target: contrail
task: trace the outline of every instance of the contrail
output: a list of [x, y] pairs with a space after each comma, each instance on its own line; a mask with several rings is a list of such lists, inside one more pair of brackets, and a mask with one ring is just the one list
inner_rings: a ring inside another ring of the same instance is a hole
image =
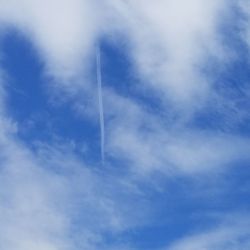
[[102, 163], [104, 163], [105, 157], [105, 132], [104, 113], [103, 103], [102, 88], [102, 82], [101, 63], [101, 55], [99, 46], [97, 46], [96, 51], [96, 63], [97, 77], [98, 93], [99, 111], [100, 132], [101, 138], [101, 147], [100, 145], [101, 153], [101, 157]]

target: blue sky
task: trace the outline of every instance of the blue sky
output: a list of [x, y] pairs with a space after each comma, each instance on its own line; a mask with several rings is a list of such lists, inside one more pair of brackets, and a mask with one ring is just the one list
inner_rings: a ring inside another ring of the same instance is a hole
[[[250, 72], [250, 4], [243, 0], [189, 0], [127, 1], [117, 0], [8, 0], [0, 3], [0, 195], [0, 249], [17, 250], [221, 250], [246, 250], [250, 248], [250, 187], [249, 183], [250, 145], [250, 90], [249, 86]], [[101, 58], [98, 64], [98, 50]]]

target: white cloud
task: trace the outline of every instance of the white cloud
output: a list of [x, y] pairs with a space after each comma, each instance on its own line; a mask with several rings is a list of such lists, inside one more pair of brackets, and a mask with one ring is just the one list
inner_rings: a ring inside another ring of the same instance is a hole
[[241, 28], [242, 34], [241, 34], [243, 39], [249, 47], [250, 45], [250, 30], [249, 26], [250, 22], [250, 6], [249, 2], [240, 0], [238, 1], [240, 9], [243, 13], [243, 17], [241, 21]]
[[184, 101], [185, 105], [194, 103], [197, 105], [196, 100], [200, 100], [208, 93], [209, 85], [201, 73], [202, 63], [206, 60], [206, 56], [211, 54], [222, 57], [224, 55], [218, 40], [219, 36], [218, 27], [228, 7], [227, 3], [222, 0], [218, 1], [190, 0], [184, 3], [180, 1], [160, 0], [156, 2], [140, 1], [117, 1], [107, 0], [102, 2], [83, 0], [67, 0], [39, 1], [21, 0], [1, 1], [0, 8], [2, 22], [11, 25], [25, 33], [27, 37], [32, 39], [41, 56], [46, 62], [48, 72], [62, 80], [82, 74], [90, 65], [91, 56], [96, 42], [102, 36], [114, 40], [114, 34], [121, 34], [130, 42], [129, 53], [133, 59], [136, 67], [142, 78], [142, 84], [152, 87], [157, 92], [164, 93], [161, 97], [170, 99], [180, 106]]
[[[142, 197], [130, 183], [129, 179], [112, 177], [111, 172], [109, 175], [92, 170], [72, 152], [71, 148], [66, 144], [54, 145], [40, 144], [36, 152], [32, 152], [16, 138], [17, 127], [5, 116], [1, 118], [0, 131], [0, 169], [0, 248], [14, 250], [31, 250], [35, 248], [45, 250], [74, 250], [78, 248], [89, 250], [100, 249], [106, 249], [106, 245], [103, 241], [103, 233], [109, 233], [116, 234], [128, 229], [145, 223], [146, 209], [143, 214], [140, 207], [145, 205]], [[134, 207], [128, 206], [133, 201]]]
[[[250, 245], [249, 234], [249, 220], [241, 216], [234, 216], [237, 218], [232, 219], [223, 223], [215, 228], [202, 233], [198, 233], [192, 236], [189, 236], [183, 239], [178, 241], [171, 246], [166, 248], [168, 250], [228, 250], [236, 250], [240, 249], [245, 250], [249, 249]], [[245, 216], [248, 217], [247, 213]]]
[[0, 140], [1, 154], [1, 169], [0, 173], [1, 185], [0, 197], [1, 203], [0, 208], [1, 214], [0, 219], [1, 223], [0, 228], [0, 248], [13, 250], [16, 249], [44, 249], [48, 250], [61, 249], [67, 249], [64, 234], [67, 223], [63, 215], [56, 209], [57, 198], [52, 198], [55, 194], [55, 188], [60, 188], [62, 193], [65, 190], [58, 180], [41, 169], [37, 167], [35, 159], [31, 156], [29, 152], [13, 141], [14, 131], [10, 121], [8, 121], [3, 117], [1, 117], [1, 126], [0, 130], [1, 136]]
[[[107, 110], [106, 115], [112, 119], [108, 124], [107, 143], [107, 153], [114, 157], [120, 158], [128, 162], [131, 170], [143, 175], [157, 171], [167, 174], [192, 174], [213, 171], [224, 171], [230, 164], [249, 159], [249, 140], [237, 135], [230, 135], [225, 133], [195, 128], [186, 128], [186, 123], [176, 120], [170, 124], [168, 119], [151, 113], [131, 100], [118, 96], [111, 92], [105, 95]], [[116, 103], [115, 107], [112, 103]]]
[[[169, 171], [181, 171], [187, 173], [218, 168], [233, 161], [246, 158], [248, 141], [235, 135], [187, 129], [185, 123], [170, 118], [176, 116], [184, 116], [198, 107], [199, 101], [210, 93], [209, 81], [201, 73], [202, 65], [209, 53], [224, 58], [222, 46], [219, 42], [219, 36], [218, 29], [229, 6], [223, 0], [217, 1], [190, 0], [184, 4], [180, 1], [160, 0], [156, 2], [140, 1], [105, 1], [101, 4], [95, 1], [66, 0], [41, 1], [32, 1], [26, 0], [18, 1], [12, 0], [1, 2], [0, 7], [2, 26], [11, 25], [20, 30], [34, 43], [41, 56], [46, 62], [47, 68], [51, 74], [66, 82], [70, 89], [81, 98], [75, 98], [76, 103], [88, 95], [92, 90], [85, 88], [86, 93], [79, 94], [79, 87], [76, 83], [85, 84], [73, 78], [81, 73], [81, 68], [87, 65], [90, 67], [89, 59], [95, 44], [102, 35], [109, 39], [108, 35], [115, 31], [125, 36], [130, 43], [128, 47], [130, 55], [134, 59], [138, 72], [142, 77], [141, 88], [147, 86], [149, 82], [160, 95], [173, 100], [177, 106], [184, 107], [186, 112], [182, 113], [172, 106], [167, 111], [163, 105], [163, 115], [171, 117], [164, 119], [159, 115], [147, 112], [142, 105], [129, 98], [125, 99], [106, 90], [107, 117], [115, 117], [108, 125], [108, 154], [128, 159], [136, 169], [146, 170]], [[186, 120], [193, 119], [188, 114]], [[80, 79], [90, 79], [94, 76]], [[89, 105], [93, 104], [92, 99]]]
[[[107, 123], [107, 156], [127, 160], [131, 170], [142, 176], [155, 171], [166, 174], [193, 174], [213, 170], [219, 171], [234, 161], [249, 160], [248, 152], [249, 141], [237, 135], [191, 128], [187, 128], [187, 122], [193, 117], [188, 115], [182, 119], [176, 118], [193, 112], [208, 97], [212, 90], [209, 80], [202, 73], [203, 64], [209, 55], [222, 59], [226, 57], [223, 50], [218, 29], [228, 8], [228, 2], [221, 0], [207, 1], [203, 0], [175, 1], [166, 0], [148, 1], [107, 1], [55, 0], [6, 0], [0, 2], [0, 20], [2, 29], [14, 28], [31, 40], [41, 58], [45, 63], [46, 73], [56, 78], [59, 83], [63, 82], [77, 97], [74, 101], [80, 108], [79, 96], [83, 99], [91, 93], [93, 87], [86, 88], [86, 93], [79, 94], [79, 84], [85, 85], [93, 76], [86, 73], [91, 66], [91, 55], [96, 44], [103, 35], [105, 39], [117, 40], [113, 35], [121, 35], [126, 38], [128, 52], [137, 72], [141, 79], [140, 88], [154, 91], [163, 103], [161, 112], [150, 111], [145, 103], [136, 101], [130, 97], [125, 98], [106, 88], [104, 92], [105, 112]], [[28, 250], [32, 249], [55, 250], [59, 249], [72, 250], [81, 240], [81, 249], [91, 250], [105, 248], [102, 244], [102, 232], [119, 232], [144, 223], [141, 212], [146, 210], [140, 202], [135, 204], [135, 191], [128, 179], [117, 179], [91, 169], [78, 159], [66, 144], [65, 148], [52, 145], [41, 145], [36, 153], [32, 152], [16, 138], [14, 123], [8, 119], [7, 109], [1, 106], [0, 141], [1, 152], [0, 195], [2, 201], [0, 207], [0, 248], [11, 250]], [[205, 249], [213, 249], [209, 246], [223, 246], [226, 237], [233, 237], [235, 231], [222, 228], [217, 231], [196, 237], [176, 245], [172, 249], [185, 249], [199, 246]], [[165, 106], [169, 99], [175, 104], [170, 107]], [[215, 245], [205, 245], [211, 238]], [[178, 111], [179, 106], [186, 111], [182, 113]], [[1, 96], [0, 101], [6, 103]], [[77, 230], [77, 235], [71, 235]]]
[[33, 41], [38, 52], [41, 57], [46, 63], [48, 72], [60, 79], [64, 81], [64, 77], [68, 78], [73, 76], [84, 70], [84, 66], [83, 62], [89, 58], [91, 50], [94, 46], [94, 42], [96, 34], [98, 14], [97, 8], [93, 8], [94, 4], [90, 1], [72, 0], [74, 1], [65, 0], [61, 1], [57, 0], [50, 1], [28, 0], [23, 0], [19, 1], [13, 0], [8, 1], [1, 1], [0, 6], [0, 10], [2, 26], [6, 24], [15, 28]]
[[120, 12], [127, 26], [129, 36], [132, 43], [132, 48], [131, 55], [134, 60], [138, 70], [141, 74], [143, 84], [148, 83], [153, 89], [162, 93], [164, 97], [173, 101], [178, 105], [185, 104], [195, 104], [207, 95], [209, 90], [209, 83], [206, 78], [202, 75], [202, 67], [208, 56], [212, 55], [221, 58], [225, 57], [220, 41], [219, 29], [220, 24], [226, 14], [229, 7], [228, 2], [222, 1], [209, 1], [197, 0], [181, 1], [161, 0], [152, 2], [140, 0], [142, 1], [128, 1], [119, 4], [117, 8]]

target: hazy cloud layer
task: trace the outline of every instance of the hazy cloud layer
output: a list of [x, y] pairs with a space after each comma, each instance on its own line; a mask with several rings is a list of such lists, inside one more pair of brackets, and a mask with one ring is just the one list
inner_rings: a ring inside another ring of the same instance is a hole
[[228, 249], [232, 250], [241, 249], [248, 249], [250, 245], [249, 236], [249, 231], [248, 229], [249, 225], [249, 221], [236, 215], [236, 220], [232, 218], [227, 222], [228, 218], [214, 229], [209, 231], [188, 237], [184, 239], [170, 247], [165, 249], [172, 250], [191, 250], [205, 249], [203, 250], [216, 249], [221, 250]]
[[[184, 1], [176, 0], [138, 1], [106, 0], [102, 1], [80, 0], [2, 0], [0, 4], [0, 23], [1, 37], [13, 30], [29, 40], [44, 66], [44, 72], [52, 100], [56, 92], [61, 97], [52, 101], [60, 105], [60, 100], [72, 106], [72, 110], [79, 116], [96, 123], [97, 98], [92, 95], [96, 89], [94, 65], [96, 48], [104, 41], [118, 47], [128, 59], [133, 69], [134, 78], [124, 84], [133, 87], [133, 95], [129, 96], [118, 91], [115, 85], [106, 82], [103, 89], [105, 124], [105, 166], [96, 163], [92, 165], [83, 160], [72, 148], [72, 144], [66, 140], [61, 143], [39, 142], [34, 151], [18, 137], [19, 122], [12, 119], [6, 101], [7, 90], [5, 89], [8, 72], [3, 72], [0, 96], [0, 152], [0, 248], [11, 250], [56, 250], [135, 249], [124, 241], [112, 243], [105, 241], [107, 235], [112, 237], [147, 224], [153, 215], [149, 205], [146, 191], [140, 188], [141, 183], [156, 172], [166, 178], [173, 176], [183, 176], [187, 178], [203, 174], [222, 173], [242, 162], [249, 162], [249, 138], [237, 132], [237, 126], [244, 123], [249, 114], [246, 110], [248, 96], [232, 95], [234, 89], [227, 80], [223, 81], [217, 74], [223, 74], [217, 68], [223, 69], [237, 60], [237, 51], [233, 50], [233, 45], [225, 43], [227, 34], [223, 31], [230, 27], [230, 17], [238, 13], [239, 28], [234, 36], [242, 43], [250, 46], [250, 34], [249, 23], [250, 17], [249, 4], [239, 0], [235, 5], [223, 0], [194, 0]], [[247, 249], [249, 245], [248, 223], [240, 217], [239, 221], [222, 224], [219, 228], [185, 238], [167, 249], [175, 250], [190, 249]], [[199, 116], [205, 115], [212, 114], [207, 120], [212, 121], [217, 125], [208, 127], [198, 124]], [[231, 124], [222, 129], [214, 120], [216, 114], [223, 123]]]

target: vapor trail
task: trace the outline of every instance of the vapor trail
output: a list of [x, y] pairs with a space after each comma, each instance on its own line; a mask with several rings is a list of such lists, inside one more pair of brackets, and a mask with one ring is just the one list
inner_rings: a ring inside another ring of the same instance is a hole
[[96, 51], [96, 63], [97, 77], [98, 93], [99, 111], [100, 132], [101, 138], [101, 147], [100, 145], [101, 151], [101, 157], [102, 163], [104, 163], [105, 157], [105, 132], [104, 113], [103, 103], [102, 86], [102, 82], [101, 63], [101, 55], [99, 46], [97, 46]]

